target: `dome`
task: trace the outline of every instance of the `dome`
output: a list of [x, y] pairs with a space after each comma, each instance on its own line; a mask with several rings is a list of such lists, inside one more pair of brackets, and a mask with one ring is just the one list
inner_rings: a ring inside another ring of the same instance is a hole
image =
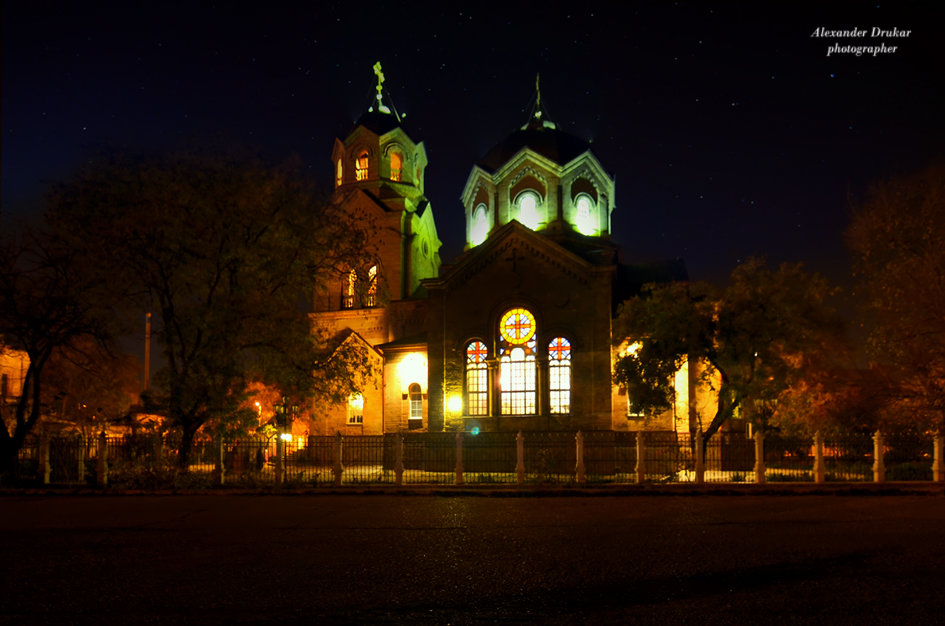
[[490, 150], [479, 160], [478, 165], [487, 171], [494, 172], [500, 168], [523, 148], [528, 147], [533, 151], [563, 166], [590, 149], [590, 144], [585, 140], [553, 128], [532, 123], [523, 128], [512, 133]]
[[363, 126], [378, 135], [383, 135], [401, 126], [400, 122], [395, 114], [376, 111], [368, 111], [362, 115], [356, 122], [356, 126]]

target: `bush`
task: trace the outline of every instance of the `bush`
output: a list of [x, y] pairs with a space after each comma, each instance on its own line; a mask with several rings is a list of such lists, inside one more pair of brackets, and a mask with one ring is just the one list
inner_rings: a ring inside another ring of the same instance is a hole
[[886, 468], [886, 479], [892, 481], [931, 481], [933, 477], [930, 463], [910, 462], [906, 463], [900, 463]]
[[813, 478], [810, 472], [804, 472], [799, 474], [789, 473], [782, 473], [776, 472], [766, 474], [766, 481], [771, 482], [813, 482]]

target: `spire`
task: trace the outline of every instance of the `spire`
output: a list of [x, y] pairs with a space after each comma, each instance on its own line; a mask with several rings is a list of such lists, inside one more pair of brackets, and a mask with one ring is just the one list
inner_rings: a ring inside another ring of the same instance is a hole
[[375, 98], [376, 102], [368, 108], [368, 112], [376, 112], [393, 115], [399, 124], [402, 120], [403, 116], [398, 113], [392, 103], [390, 107], [384, 104], [384, 90], [383, 85], [385, 78], [382, 68], [381, 62], [377, 61], [373, 66], [373, 71], [377, 78], [377, 84], [375, 88], [376, 92]]
[[533, 129], [531, 130], [542, 129], [555, 129], [556, 125], [549, 119], [543, 119], [544, 113], [542, 109], [540, 82], [540, 73], [536, 73], [535, 84], [535, 101], [529, 118], [526, 124], [522, 126], [522, 130]]
[[385, 79], [382, 69], [381, 61], [377, 61], [373, 66], [373, 70], [377, 78], [376, 95], [376, 99], [378, 103], [378, 110], [385, 112], [389, 112], [382, 102], [383, 83]]
[[535, 118], [540, 120], [542, 115], [541, 106], [540, 77], [540, 73], [536, 73], [535, 85], [536, 93], [536, 104], [534, 116]]

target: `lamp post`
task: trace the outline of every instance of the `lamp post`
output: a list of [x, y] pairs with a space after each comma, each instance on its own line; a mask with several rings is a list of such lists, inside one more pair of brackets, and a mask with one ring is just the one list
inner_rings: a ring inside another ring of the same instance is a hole
[[275, 412], [278, 417], [277, 424], [278, 434], [277, 438], [276, 465], [276, 474], [275, 481], [277, 485], [283, 484], [286, 467], [286, 443], [291, 440], [291, 419], [300, 412], [298, 405], [289, 404], [289, 398], [283, 395], [281, 404], [274, 405]]

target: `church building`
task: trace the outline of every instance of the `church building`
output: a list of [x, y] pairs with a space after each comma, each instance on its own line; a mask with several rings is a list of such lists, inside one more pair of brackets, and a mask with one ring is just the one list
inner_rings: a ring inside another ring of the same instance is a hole
[[337, 343], [356, 342], [369, 352], [376, 374], [344, 405], [317, 411], [318, 434], [378, 434], [411, 430], [434, 432], [447, 430], [484, 431], [687, 429], [696, 391], [687, 365], [676, 374], [677, 401], [673, 410], [649, 420], [629, 413], [626, 391], [612, 383], [613, 362], [621, 350], [632, 349], [632, 339], [613, 338], [612, 323], [620, 303], [646, 283], [687, 279], [683, 262], [625, 265], [611, 236], [611, 217], [615, 207], [615, 182], [584, 140], [561, 131], [543, 114], [539, 92], [529, 122], [506, 137], [473, 165], [461, 195], [465, 221], [465, 251], [448, 265], [441, 262], [433, 210], [424, 193], [425, 148], [408, 135], [396, 110], [386, 102], [379, 64], [376, 100], [345, 138], [336, 139], [331, 156], [336, 181], [332, 201], [348, 213], [369, 219], [376, 225], [377, 264], [344, 269], [337, 284], [322, 287], [315, 295], [315, 325], [328, 330]]

